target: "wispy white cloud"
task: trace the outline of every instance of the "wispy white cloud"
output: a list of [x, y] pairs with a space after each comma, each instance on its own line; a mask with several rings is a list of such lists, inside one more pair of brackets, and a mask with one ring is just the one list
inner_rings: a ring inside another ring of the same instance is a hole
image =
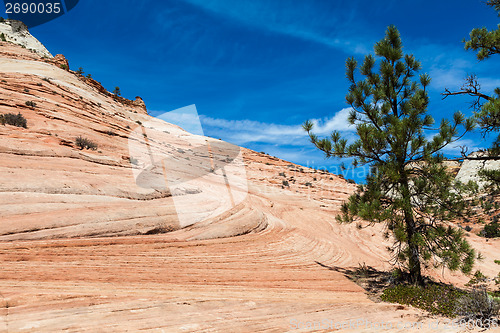
[[476, 74], [478, 78], [478, 81], [481, 87], [481, 91], [487, 94], [491, 94], [496, 87], [500, 87], [500, 79], [489, 77], [489, 73], [479, 72], [481, 71], [474, 71], [474, 66], [464, 67], [450, 63], [438, 63], [431, 66], [429, 73], [432, 79], [432, 87], [439, 92], [444, 92], [445, 87], [446, 88], [452, 91], [458, 91], [465, 82], [466, 75]]
[[333, 117], [329, 118], [317, 119], [312, 119], [314, 126], [314, 130], [316, 134], [323, 135], [329, 135], [333, 130], [342, 131], [354, 131], [355, 129], [347, 120], [350, 112], [353, 109], [349, 108], [344, 108], [336, 113]]
[[347, 32], [352, 32], [356, 25], [352, 24], [355, 18], [354, 8], [346, 2], [330, 2], [327, 7], [319, 6], [320, 2], [308, 1], [294, 3], [293, 7], [286, 1], [264, 1], [260, 0], [250, 1], [204, 0], [184, 0], [184, 1], [216, 15], [231, 19], [248, 26], [305, 40], [348, 51], [352, 53], [365, 53], [371, 49], [371, 43], [367, 43], [355, 32], [347, 36]]
[[459, 157], [462, 151], [462, 148], [465, 147], [467, 148], [467, 153], [472, 153], [470, 152], [476, 151], [480, 149], [485, 148], [484, 143], [485, 142], [478, 142], [477, 140], [465, 139], [460, 139], [450, 144], [443, 149], [443, 153], [447, 155], [455, 156]]
[[[236, 120], [218, 119], [201, 115], [201, 121], [206, 133], [208, 133], [212, 136], [219, 136], [232, 143], [242, 145], [253, 143], [263, 143], [279, 145], [287, 145], [302, 146], [308, 143], [307, 135], [302, 128], [301, 124], [291, 125], [285, 125], [248, 120]], [[328, 135], [335, 130], [342, 132], [350, 132], [354, 130], [347, 121], [350, 108], [345, 108], [336, 113], [333, 117], [311, 120], [315, 125], [314, 132], [320, 135]]]
[[497, 88], [500, 87], [500, 79], [485, 77], [487, 78], [479, 78], [480, 84], [482, 89], [488, 91], [492, 91]]
[[440, 44], [430, 43], [425, 40], [415, 40], [410, 43], [417, 46], [414, 48], [416, 57], [422, 61], [423, 68], [423, 72], [428, 72], [432, 79], [431, 88], [439, 92], [443, 92], [445, 87], [451, 90], [457, 90], [463, 85], [465, 77], [469, 74], [475, 73], [478, 77], [482, 90], [487, 93], [491, 93], [496, 87], [500, 86], [500, 80], [495, 77], [489, 76], [493, 73], [488, 66], [483, 63], [479, 63], [475, 57], [474, 53], [465, 51], [462, 44], [458, 43], [454, 44]]

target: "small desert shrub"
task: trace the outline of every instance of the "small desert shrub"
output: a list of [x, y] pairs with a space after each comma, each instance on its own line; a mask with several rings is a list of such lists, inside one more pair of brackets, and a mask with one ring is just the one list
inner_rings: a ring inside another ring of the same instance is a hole
[[80, 136], [75, 139], [75, 144], [81, 149], [87, 149], [96, 150], [97, 148], [97, 144], [86, 138]]
[[381, 297], [383, 301], [402, 304], [409, 305], [425, 310], [433, 314], [451, 317], [455, 316], [459, 299], [467, 293], [448, 285], [433, 284], [429, 284], [424, 287], [420, 286], [400, 284], [385, 290], [384, 291]]
[[157, 227], [150, 230], [145, 233], [145, 235], [150, 235], [166, 233], [173, 231], [174, 231], [174, 228], [170, 226], [166, 226], [168, 227]]
[[289, 186], [289, 182], [287, 180], [283, 180], [282, 182], [283, 186], [287, 186], [288, 187]]
[[483, 209], [487, 212], [488, 212], [493, 209], [493, 203], [489, 201], [486, 201], [482, 206]]
[[[407, 273], [405, 273], [402, 269], [398, 268], [394, 268], [390, 273], [390, 281], [395, 285], [397, 285], [403, 283], [407, 280]], [[386, 232], [387, 234], [389, 233], [387, 232]]]
[[483, 285], [488, 281], [488, 277], [484, 275], [481, 271], [477, 270], [472, 277], [467, 283], [466, 286], [470, 286], [475, 287], [482, 285]]
[[487, 238], [491, 238], [500, 237], [500, 224], [497, 222], [492, 222], [490, 223], [485, 225], [483, 230], [481, 231], [481, 235]]
[[355, 181], [351, 179], [347, 179], [347, 182], [351, 184], [356, 184], [356, 182]]
[[34, 108], [34, 106], [35, 108], [37, 104], [35, 102], [31, 101], [26, 101], [25, 104], [26, 106]]
[[64, 70], [68, 70], [69, 69], [67, 65], [63, 64], [62, 65], [61, 63], [60, 68]]
[[494, 264], [495, 263], [499, 265], [500, 265], [500, 260], [496, 260], [498, 259], [494, 260]]
[[370, 272], [374, 271], [372, 267], [365, 265], [367, 264], [363, 262], [363, 264], [359, 263], [358, 264], [358, 269], [357, 267], [354, 271], [354, 276], [358, 277], [359, 278], [368, 278], [370, 273]]
[[279, 175], [279, 176], [286, 177], [286, 174], [284, 172], [280, 172]]
[[4, 33], [1, 33], [0, 36], [0, 40], [4, 42], [6, 42], [7, 41], [5, 36]]
[[111, 131], [107, 131], [104, 133], [110, 136], [116, 136], [117, 134]]
[[470, 232], [472, 230], [472, 226], [471, 228], [468, 224], [464, 229], [466, 230], [464, 231]]
[[500, 307], [499, 302], [491, 297], [487, 292], [485, 288], [477, 288], [464, 295], [458, 299], [457, 304], [456, 314], [466, 321], [473, 321], [481, 326], [488, 326], [494, 317], [498, 316]]
[[0, 115], [0, 121], [2, 125], [8, 124], [9, 125], [20, 127], [27, 128], [27, 121], [21, 113], [15, 114], [11, 113], [7, 113], [7, 114]]
[[303, 185], [308, 186], [312, 186], [312, 183], [311, 182], [307, 182]]

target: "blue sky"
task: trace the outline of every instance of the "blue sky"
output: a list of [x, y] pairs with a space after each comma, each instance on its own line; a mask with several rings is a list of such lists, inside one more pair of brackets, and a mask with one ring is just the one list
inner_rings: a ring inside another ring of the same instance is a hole
[[[431, 100], [429, 111], [438, 121], [458, 110], [471, 114], [467, 98], [455, 97], [442, 101], [440, 94], [446, 88], [458, 88], [466, 74], [473, 72], [479, 76], [485, 93], [500, 85], [500, 58], [478, 63], [473, 52], [465, 52], [462, 41], [475, 26], [494, 29], [500, 20], [495, 11], [479, 0], [459, 1], [437, 1], [419, 0], [407, 1], [247, 0], [230, 1], [225, 0], [106, 1], [82, 0], [74, 9], [62, 17], [32, 29], [32, 33], [54, 54], [61, 53], [67, 57], [73, 70], [82, 67], [109, 90], [119, 85], [123, 96], [130, 98], [141, 95], [153, 116], [193, 104], [201, 116], [205, 134], [307, 166], [328, 166], [333, 172], [340, 161], [324, 159], [322, 154], [312, 147], [300, 126], [305, 119], [317, 119], [320, 134], [327, 134], [335, 128], [350, 136], [354, 134], [345, 121], [347, 112], [345, 100], [348, 84], [345, 78], [345, 59], [352, 55], [360, 59], [373, 50], [373, 44], [382, 38], [387, 25], [394, 24], [400, 30], [406, 52], [414, 54], [433, 79], [429, 92]], [[461, 143], [476, 148], [488, 146], [479, 133], [471, 133]], [[362, 179], [362, 175], [348, 174], [347, 178]], [[459, 156], [456, 147], [447, 152]]]

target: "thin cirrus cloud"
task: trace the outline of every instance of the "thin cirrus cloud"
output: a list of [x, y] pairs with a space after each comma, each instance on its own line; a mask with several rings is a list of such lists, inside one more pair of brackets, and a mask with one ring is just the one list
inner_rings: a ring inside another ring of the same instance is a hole
[[[211, 136], [215, 136], [223, 137], [228, 141], [234, 144], [245, 145], [252, 143], [263, 143], [273, 145], [286, 145], [303, 146], [308, 143], [307, 135], [303, 129], [301, 124], [293, 125], [285, 125], [248, 120], [236, 120], [218, 119], [206, 116], [201, 116], [201, 120], [205, 133]], [[354, 131], [354, 128], [348, 123], [347, 118], [349, 114], [350, 108], [344, 108], [336, 113], [333, 117], [320, 119], [311, 119], [314, 125], [314, 132], [321, 136], [326, 136], [335, 130], [348, 133]]]
[[[365, 53], [371, 49], [371, 44], [353, 30], [355, 14], [354, 7], [345, 2], [330, 3], [326, 7], [319, 1], [306, 1], [297, 3], [292, 6], [287, 1], [265, 1], [261, 0], [249, 1], [203, 0], [183, 0], [190, 4], [217, 16], [232, 20], [240, 24], [266, 31], [321, 44], [344, 51], [358, 54]], [[351, 32], [348, 36], [347, 31]]]
[[428, 72], [432, 79], [430, 88], [439, 93], [443, 92], [445, 88], [452, 90], [457, 90], [464, 82], [465, 77], [469, 74], [476, 74], [480, 82], [482, 90], [487, 93], [492, 93], [494, 89], [500, 85], [500, 80], [490, 75], [496, 71], [495, 63], [478, 62], [474, 52], [464, 50], [463, 43], [441, 44], [432, 43], [427, 40], [421, 39], [416, 40], [410, 40], [410, 46], [417, 59], [421, 60], [422, 66], [421, 73]]
[[460, 156], [463, 149], [466, 147], [468, 153], [479, 150], [480, 149], [485, 149], [484, 145], [481, 145], [477, 140], [465, 139], [460, 139], [445, 147], [443, 150], [444, 153], [447, 154], [454, 156]]

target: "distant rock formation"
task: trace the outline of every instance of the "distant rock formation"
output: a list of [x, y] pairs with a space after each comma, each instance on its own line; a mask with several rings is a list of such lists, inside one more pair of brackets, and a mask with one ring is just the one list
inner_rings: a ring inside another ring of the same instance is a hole
[[65, 56], [61, 54], [57, 54], [53, 59], [54, 63], [57, 65], [61, 68], [67, 70], [69, 70], [69, 63]]
[[137, 96], [135, 100], [134, 102], [133, 100], [133, 104], [139, 107], [144, 109], [146, 112], [146, 106], [144, 102], [141, 97]]
[[464, 160], [456, 177], [457, 180], [464, 182], [468, 182], [469, 180], [476, 181], [481, 188], [484, 184], [478, 175], [478, 172], [483, 169], [500, 169], [500, 160], [487, 160], [477, 159], [475, 158], [486, 157], [487, 153], [483, 152], [474, 152], [468, 155], [468, 159], [464, 159]]

